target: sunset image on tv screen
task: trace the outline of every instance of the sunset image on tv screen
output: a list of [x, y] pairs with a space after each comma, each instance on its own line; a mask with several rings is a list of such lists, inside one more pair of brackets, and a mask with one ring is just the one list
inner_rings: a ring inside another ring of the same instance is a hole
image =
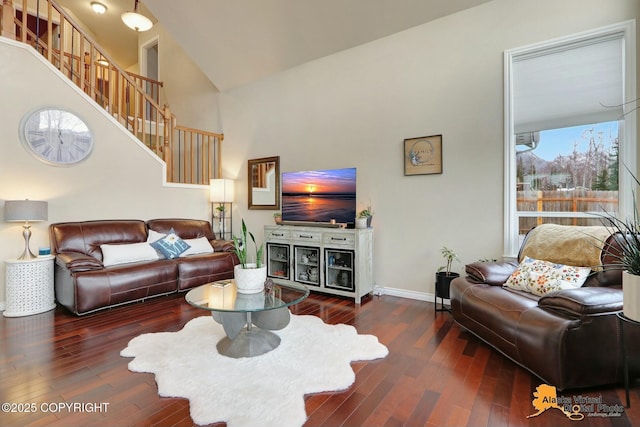
[[353, 223], [355, 219], [356, 203], [356, 168], [351, 168], [341, 169], [293, 172], [282, 173], [282, 202], [283, 210], [282, 214], [283, 220], [292, 221], [327, 222], [334, 220], [339, 223]]

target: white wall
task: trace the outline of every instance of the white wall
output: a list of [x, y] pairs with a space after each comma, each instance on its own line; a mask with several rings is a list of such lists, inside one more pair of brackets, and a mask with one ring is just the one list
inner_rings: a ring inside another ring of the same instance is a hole
[[[235, 225], [244, 217], [250, 229], [259, 232], [263, 224], [272, 222], [271, 212], [248, 211], [246, 201], [247, 159], [280, 155], [281, 171], [357, 167], [359, 210], [371, 201], [375, 215], [374, 273], [376, 284], [397, 294], [422, 298], [433, 293], [434, 271], [444, 263], [439, 250], [444, 245], [457, 250], [463, 263], [502, 256], [503, 184], [503, 51], [509, 49], [638, 17], [638, 0], [495, 0], [477, 7], [298, 67], [255, 83], [221, 94], [222, 126], [225, 134], [224, 177], [236, 179]], [[443, 134], [443, 175], [403, 176], [403, 139]], [[460, 263], [455, 270], [463, 271]]]
[[218, 113], [218, 90], [187, 55], [159, 22], [150, 30], [139, 34], [139, 46], [144, 46], [152, 40], [157, 39], [159, 48], [158, 60], [159, 66], [159, 79], [165, 84], [161, 90], [161, 105], [167, 102], [179, 125], [185, 126], [217, 133], [221, 132]]
[[[99, 219], [144, 219], [171, 217], [210, 219], [211, 209], [208, 200], [208, 187], [172, 187], [164, 185], [163, 163], [159, 161], [101, 109], [88, 102], [84, 94], [59, 74], [30, 47], [0, 37], [0, 175], [0, 201], [19, 199], [45, 200], [49, 202], [49, 221], [33, 224], [31, 248], [34, 252], [41, 246], [49, 246], [48, 225], [54, 222]], [[64, 108], [74, 112], [86, 121], [95, 135], [95, 148], [88, 160], [74, 167], [62, 168], [45, 165], [29, 154], [19, 141], [18, 126], [25, 113], [46, 105]], [[21, 224], [4, 222], [4, 212], [0, 209], [0, 261], [19, 256], [24, 246]], [[5, 266], [3, 262], [0, 268], [0, 308], [5, 300]]]

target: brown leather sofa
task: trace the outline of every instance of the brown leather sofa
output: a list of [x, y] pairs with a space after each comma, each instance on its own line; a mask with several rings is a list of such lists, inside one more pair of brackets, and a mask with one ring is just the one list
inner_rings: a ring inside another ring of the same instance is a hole
[[[464, 328], [540, 378], [544, 382], [561, 390], [591, 387], [623, 382], [624, 371], [620, 324], [616, 314], [622, 310], [621, 271], [615, 267], [616, 259], [610, 255], [617, 247], [616, 236], [608, 236], [604, 245], [605, 250], [600, 252], [600, 263], [605, 266], [601, 272], [592, 272], [582, 288], [557, 290], [540, 297], [527, 292], [502, 287], [519, 264], [515, 262], [475, 262], [466, 266], [467, 276], [453, 279], [450, 291], [452, 314], [455, 321]], [[640, 328], [627, 324], [624, 328], [631, 376], [636, 378], [640, 373]], [[523, 251], [532, 232], [527, 235], [520, 250], [519, 261], [523, 259]], [[550, 248], [542, 248], [545, 253]]]
[[[233, 278], [233, 268], [239, 262], [233, 251], [233, 242], [216, 239], [208, 221], [188, 219], [156, 219], [148, 221], [134, 220], [102, 220], [50, 224], [50, 239], [53, 253], [56, 257], [55, 270], [55, 293], [57, 302], [79, 316], [106, 308], [189, 289], [199, 285], [218, 280]], [[133, 262], [104, 266], [101, 245], [142, 243], [147, 241], [150, 229], [166, 235], [172, 228], [181, 239], [193, 239], [205, 237], [213, 248], [213, 253], [197, 254], [171, 259], [161, 259]]]

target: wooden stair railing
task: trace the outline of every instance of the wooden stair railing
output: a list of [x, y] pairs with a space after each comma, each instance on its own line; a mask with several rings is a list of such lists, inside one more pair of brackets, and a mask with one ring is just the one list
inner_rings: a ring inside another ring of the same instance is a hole
[[[223, 135], [176, 125], [174, 128], [174, 132], [173, 144], [175, 152], [171, 159], [174, 162], [166, 167], [171, 167], [176, 175], [177, 182], [194, 183], [202, 183], [200, 177], [218, 177], [217, 172], [221, 170], [221, 162], [220, 149]], [[204, 184], [209, 184], [208, 178]]]
[[126, 72], [113, 62], [107, 53], [53, 0], [36, 0], [36, 10], [28, 10], [28, 0], [22, 0], [20, 11], [13, 7], [13, 0], [2, 0], [0, 7], [0, 35], [31, 45], [62, 73], [115, 118], [151, 150], [166, 162], [167, 168], [167, 181], [183, 183], [208, 185], [210, 179], [220, 177], [220, 154], [223, 135], [175, 125], [176, 119], [167, 105], [160, 107], [160, 90], [162, 83], [142, 76]]

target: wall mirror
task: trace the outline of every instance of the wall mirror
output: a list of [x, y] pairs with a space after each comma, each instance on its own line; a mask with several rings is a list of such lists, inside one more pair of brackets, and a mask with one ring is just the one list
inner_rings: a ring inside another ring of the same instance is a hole
[[280, 177], [279, 156], [248, 160], [248, 208], [258, 210], [280, 210]]

